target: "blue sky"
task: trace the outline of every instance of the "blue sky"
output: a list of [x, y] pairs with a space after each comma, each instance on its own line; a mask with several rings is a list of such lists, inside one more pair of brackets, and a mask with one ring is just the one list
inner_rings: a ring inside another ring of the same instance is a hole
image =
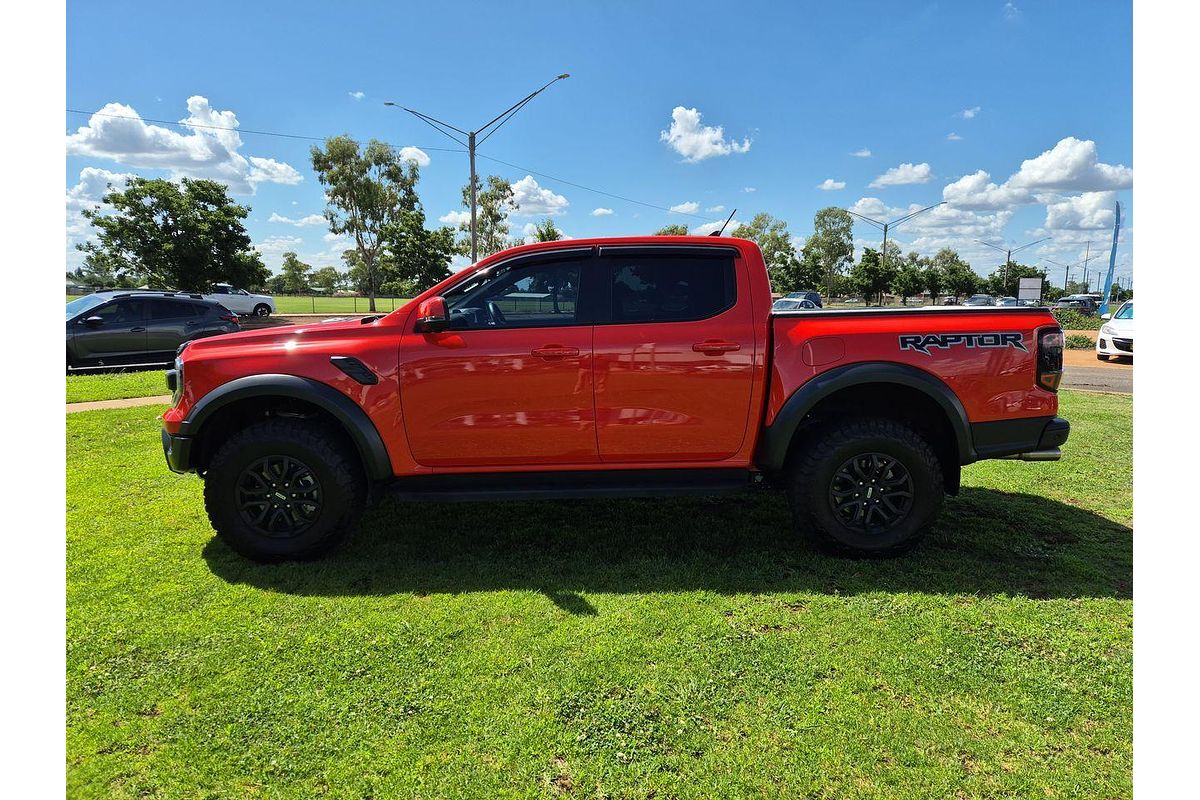
[[[89, 234], [77, 211], [96, 202], [106, 182], [127, 174], [216, 177], [229, 183], [237, 200], [253, 207], [248, 228], [272, 267], [288, 248], [315, 265], [337, 264], [343, 242], [329, 240], [324, 224], [295, 224], [323, 211], [323, 193], [310, 168], [309, 141], [253, 134], [251, 130], [321, 137], [341, 133], [422, 148], [421, 196], [429, 223], [460, 209], [468, 162], [455, 143], [382, 101], [399, 101], [465, 129], [482, 123], [561, 71], [572, 75], [540, 96], [479, 149], [520, 169], [480, 158], [479, 169], [519, 183], [525, 204], [511, 219], [514, 236], [549, 213], [569, 236], [637, 234], [677, 221], [696, 228], [737, 208], [737, 221], [763, 210], [786, 220], [798, 243], [810, 232], [814, 211], [831, 204], [885, 216], [946, 199], [951, 203], [896, 230], [895, 239], [924, 253], [953, 245], [984, 274], [1004, 258], [971, 240], [1020, 243], [1047, 235], [1054, 240], [1020, 254], [1071, 262], [1110, 244], [1113, 199], [1120, 199], [1132, 222], [1132, 21], [1128, 2], [883, 4], [577, 3], [561, 2], [376, 4], [282, 3], [68, 3], [67, 108], [141, 117], [141, 121], [65, 113], [69, 266], [79, 263], [70, 246]], [[692, 217], [627, 202], [572, 186], [563, 180], [666, 208], [696, 209]], [[240, 127], [241, 133], [152, 123], [151, 119]], [[1131, 236], [1123, 236], [1118, 274], [1131, 271]], [[858, 244], [877, 244], [879, 233], [860, 224]], [[1051, 280], [1061, 281], [1062, 270], [1049, 264]]]

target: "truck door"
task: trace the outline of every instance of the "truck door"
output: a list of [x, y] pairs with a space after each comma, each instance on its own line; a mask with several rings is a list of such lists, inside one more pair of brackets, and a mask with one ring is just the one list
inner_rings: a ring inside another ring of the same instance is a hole
[[598, 266], [600, 291], [608, 297], [599, 307], [593, 342], [597, 437], [600, 459], [605, 462], [715, 461], [731, 457], [740, 449], [747, 429], [753, 385], [755, 345], [749, 284], [745, 271], [735, 269], [736, 249], [716, 246], [602, 246]]
[[417, 463], [437, 467], [476, 467], [596, 463], [597, 457], [592, 385], [592, 327], [583, 284], [587, 264], [593, 260], [591, 247], [518, 257], [469, 278], [444, 294], [452, 320], [451, 330], [433, 333], [415, 333], [410, 320], [400, 346], [400, 377], [402, 412], [410, 450]]

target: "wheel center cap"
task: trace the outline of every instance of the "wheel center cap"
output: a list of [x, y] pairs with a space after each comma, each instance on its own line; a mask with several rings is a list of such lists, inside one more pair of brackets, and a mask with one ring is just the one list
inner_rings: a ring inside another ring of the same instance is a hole
[[287, 501], [287, 495], [278, 491], [274, 493], [275, 497], [282, 501]]

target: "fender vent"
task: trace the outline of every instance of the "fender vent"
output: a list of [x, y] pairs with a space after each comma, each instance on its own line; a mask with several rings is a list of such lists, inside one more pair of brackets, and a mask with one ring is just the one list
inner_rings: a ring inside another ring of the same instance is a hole
[[353, 357], [336, 355], [330, 357], [330, 362], [342, 372], [357, 382], [364, 385], [374, 385], [378, 383], [378, 376], [359, 360]]

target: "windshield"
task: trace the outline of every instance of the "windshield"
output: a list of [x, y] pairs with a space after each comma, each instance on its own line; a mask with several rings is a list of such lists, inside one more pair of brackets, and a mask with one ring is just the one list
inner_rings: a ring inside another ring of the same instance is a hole
[[1131, 300], [1121, 307], [1117, 312], [1115, 316], [1116, 319], [1129, 320], [1133, 320], [1133, 304]]
[[70, 319], [89, 309], [96, 307], [106, 302], [108, 298], [97, 295], [89, 295], [72, 301], [66, 304], [66, 319]]

